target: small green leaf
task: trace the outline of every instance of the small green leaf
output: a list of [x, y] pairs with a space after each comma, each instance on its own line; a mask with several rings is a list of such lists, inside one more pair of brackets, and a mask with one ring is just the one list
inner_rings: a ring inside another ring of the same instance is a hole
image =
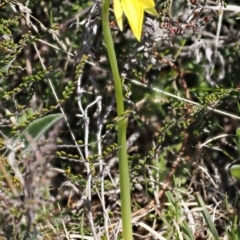
[[236, 132], [236, 134], [239, 138], [240, 136], [240, 128], [238, 128]]
[[240, 18], [240, 13], [238, 13], [236, 17], [236, 20], [239, 20]]
[[238, 128], [236, 132], [236, 133], [238, 140], [238, 144], [239, 158], [240, 156], [240, 128]]
[[4, 73], [4, 72], [8, 71], [15, 59], [15, 57], [12, 57], [12, 59], [8, 61], [5, 65], [0, 68], [0, 73]]
[[240, 180], [240, 165], [239, 164], [235, 164], [231, 166], [230, 166], [229, 170], [232, 176], [239, 180]]
[[48, 130], [57, 122], [64, 116], [61, 114], [52, 114], [47, 116], [46, 116], [37, 120], [33, 122], [28, 126], [26, 128], [19, 136], [16, 140], [15, 142], [24, 142], [25, 146], [25, 150], [27, 150], [32, 144], [36, 143], [36, 142], [39, 138], [41, 136]]

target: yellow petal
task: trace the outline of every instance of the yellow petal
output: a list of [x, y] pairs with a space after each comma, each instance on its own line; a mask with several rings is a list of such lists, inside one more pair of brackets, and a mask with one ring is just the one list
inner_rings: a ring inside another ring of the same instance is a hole
[[144, 10], [141, 3], [140, 4], [138, 0], [122, 0], [122, 9], [128, 20], [128, 21], [133, 33], [138, 40], [140, 41], [142, 28], [144, 12]]
[[150, 9], [145, 9], [145, 13], [146, 12], [152, 15], [157, 16], [158, 16], [158, 14], [156, 10], [154, 9], [156, 8], [148, 8]]
[[155, 4], [153, 0], [138, 0], [139, 4], [141, 4], [142, 5], [144, 9], [153, 8], [155, 7]]
[[120, 1], [120, 0], [114, 0], [114, 12], [116, 19], [118, 25], [121, 31], [122, 31], [123, 27], [123, 19], [122, 21], [123, 13], [122, 7]]
[[155, 8], [155, 4], [153, 0], [138, 0], [139, 2], [139, 4], [141, 4], [145, 12], [146, 12], [153, 15], [158, 16], [158, 14], [155, 9], [154, 6]]

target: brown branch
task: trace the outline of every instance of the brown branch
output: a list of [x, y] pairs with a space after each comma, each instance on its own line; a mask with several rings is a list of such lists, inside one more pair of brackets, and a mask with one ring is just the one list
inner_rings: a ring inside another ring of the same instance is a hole
[[68, 27], [73, 23], [76, 21], [77, 21], [78, 18], [82, 18], [83, 17], [89, 13], [92, 7], [91, 5], [90, 7], [88, 7], [84, 9], [80, 12], [76, 14], [76, 15], [69, 19], [64, 22], [61, 26], [61, 31], [64, 32], [66, 31], [67, 27]]
[[178, 74], [177, 78], [179, 78], [179, 83], [180, 83], [182, 87], [185, 92], [185, 96], [187, 99], [191, 99], [188, 88], [187, 84], [184, 78], [184, 71], [183, 71], [178, 67], [171, 61], [159, 55], [159, 53], [155, 51], [154, 54], [158, 60], [159, 60], [173, 68], [177, 73]]

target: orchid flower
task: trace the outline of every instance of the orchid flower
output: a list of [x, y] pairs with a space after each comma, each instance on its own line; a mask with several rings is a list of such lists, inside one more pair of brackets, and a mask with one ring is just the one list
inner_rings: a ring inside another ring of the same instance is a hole
[[155, 9], [155, 5], [153, 0], [113, 0], [114, 8], [114, 12], [116, 19], [118, 25], [121, 31], [123, 30], [123, 12], [126, 17], [127, 18], [132, 31], [136, 38], [140, 41], [143, 22], [144, 12], [146, 12], [153, 15], [158, 16], [158, 15]]

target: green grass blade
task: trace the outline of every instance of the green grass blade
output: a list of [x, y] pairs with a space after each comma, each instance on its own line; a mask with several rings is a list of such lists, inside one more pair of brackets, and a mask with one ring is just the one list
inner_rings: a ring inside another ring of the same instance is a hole
[[23, 141], [25, 145], [25, 150], [27, 150], [33, 143], [37, 143], [36, 142], [39, 138], [41, 136], [63, 117], [63, 115], [61, 114], [51, 114], [37, 120], [28, 125], [24, 131], [19, 135], [15, 142], [21, 142]]
[[189, 227], [188, 223], [184, 220], [181, 224], [181, 228], [183, 232], [183, 234], [186, 240], [190, 240], [195, 239], [191, 229]]
[[195, 198], [198, 204], [203, 210], [202, 209], [203, 216], [206, 222], [208, 227], [209, 227], [210, 232], [211, 232], [214, 239], [214, 240], [218, 240], [220, 239], [216, 228], [215, 227], [215, 226], [208, 211], [206, 206], [201, 197], [199, 193], [196, 193], [195, 196]]

